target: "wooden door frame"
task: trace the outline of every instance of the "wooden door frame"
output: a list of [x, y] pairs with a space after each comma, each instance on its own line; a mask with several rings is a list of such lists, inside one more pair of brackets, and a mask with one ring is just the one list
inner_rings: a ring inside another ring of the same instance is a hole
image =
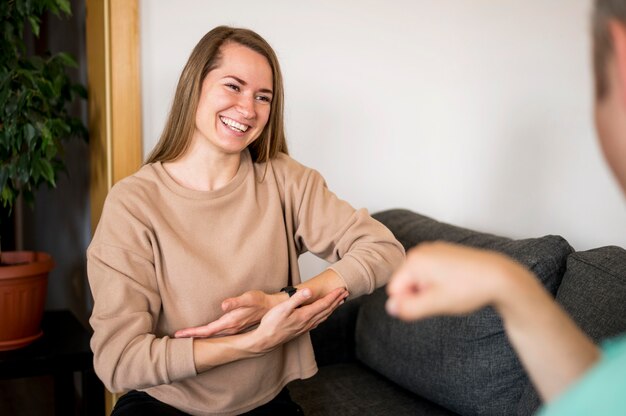
[[[116, 182], [133, 173], [142, 165], [141, 94], [139, 18], [139, 0], [86, 0], [86, 39], [88, 74], [89, 110], [88, 121], [90, 136], [90, 183], [91, 225], [92, 235], [96, 228], [107, 193]], [[117, 395], [105, 391], [106, 414], [109, 415], [117, 399]]]
[[142, 165], [141, 96], [139, 17], [139, 0], [87, 0], [86, 21], [89, 105], [91, 227], [93, 232], [99, 220], [105, 198], [108, 192], [117, 181], [133, 173]]

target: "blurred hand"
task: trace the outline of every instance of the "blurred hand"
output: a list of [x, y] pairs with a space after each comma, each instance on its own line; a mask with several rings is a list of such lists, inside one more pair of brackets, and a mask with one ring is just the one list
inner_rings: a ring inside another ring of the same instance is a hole
[[458, 315], [470, 313], [485, 306], [504, 302], [507, 294], [511, 292], [510, 283], [514, 282], [518, 276], [532, 277], [531, 272], [511, 259], [499, 253], [440, 242], [421, 244], [410, 250], [403, 266], [394, 273], [387, 288], [389, 296], [386, 307], [389, 314], [404, 320], [412, 320], [439, 315]]
[[246, 292], [240, 296], [226, 299], [222, 303], [221, 307], [224, 313], [220, 318], [206, 325], [196, 327], [181, 329], [174, 334], [175, 337], [206, 337], [230, 335], [239, 333], [259, 323], [268, 310], [282, 301], [288, 299], [285, 293], [274, 294], [270, 295], [258, 290], [254, 290]]

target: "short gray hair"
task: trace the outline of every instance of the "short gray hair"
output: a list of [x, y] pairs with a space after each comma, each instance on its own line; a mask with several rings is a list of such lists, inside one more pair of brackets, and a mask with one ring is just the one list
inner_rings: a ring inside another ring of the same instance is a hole
[[594, 6], [592, 20], [593, 46], [593, 58], [595, 82], [595, 91], [597, 100], [604, 98], [608, 92], [607, 71], [606, 65], [613, 52], [613, 47], [608, 25], [611, 20], [617, 20], [626, 26], [626, 0], [596, 0]]

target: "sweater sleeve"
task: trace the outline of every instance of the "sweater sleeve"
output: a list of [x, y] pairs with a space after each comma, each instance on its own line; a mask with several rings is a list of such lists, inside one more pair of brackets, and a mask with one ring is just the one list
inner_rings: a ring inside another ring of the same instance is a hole
[[154, 262], [150, 246], [154, 242], [148, 237], [149, 233], [140, 222], [136, 214], [129, 212], [127, 207], [118, 201], [108, 199], [95, 235], [87, 253], [88, 267], [88, 277], [94, 301], [90, 323], [94, 331], [91, 341], [91, 347], [94, 353], [94, 365], [96, 373], [110, 391], [120, 392], [163, 384], [196, 375], [193, 354], [192, 339], [174, 339], [167, 336], [156, 336], [155, 331], [161, 308], [161, 303]]
[[322, 176], [314, 170], [305, 169], [302, 175], [294, 175], [298, 179], [291, 194], [295, 208], [295, 237], [301, 252], [308, 251], [332, 263], [330, 268], [340, 275], [353, 298], [373, 291], [387, 282], [391, 274], [404, 259], [404, 249], [385, 226], [371, 217], [365, 209], [356, 210], [348, 203], [340, 199], [328, 189]]

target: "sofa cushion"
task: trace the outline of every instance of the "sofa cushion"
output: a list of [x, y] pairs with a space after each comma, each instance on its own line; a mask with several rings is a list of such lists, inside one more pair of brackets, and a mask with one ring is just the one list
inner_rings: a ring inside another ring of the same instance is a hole
[[324, 366], [339, 363], [344, 363], [356, 361], [355, 350], [355, 339], [354, 335], [358, 313], [361, 304], [365, 298], [359, 296], [358, 298], [349, 300], [335, 310], [329, 318], [310, 332], [311, 340], [314, 349], [315, 357], [318, 366]]
[[309, 379], [291, 382], [288, 386], [292, 399], [302, 407], [306, 416], [404, 416], [452, 416], [456, 414], [438, 405], [411, 393], [363, 366], [355, 362], [348, 364], [339, 364], [323, 366], [315, 376]]
[[[358, 316], [355, 336], [357, 357], [368, 366], [409, 390], [463, 415], [494, 415], [513, 414], [525, 387], [529, 382], [521, 365], [507, 340], [500, 318], [490, 307], [469, 315], [460, 317], [438, 317], [411, 323], [402, 322], [387, 315], [384, 309], [386, 294], [382, 288], [364, 300]], [[573, 250], [563, 238], [556, 236], [519, 240], [515, 240], [452, 226], [406, 210], [389, 210], [373, 216], [386, 225], [406, 249], [423, 241], [441, 240], [499, 251], [511, 256], [532, 270], [551, 293], [555, 294], [565, 269], [566, 258]]]
[[[569, 256], [565, 274], [556, 296], [557, 300], [587, 334], [597, 342], [626, 332], [626, 251], [613, 245], [582, 252], [577, 252]], [[528, 415], [533, 413], [541, 403], [537, 393], [530, 384], [525, 390], [519, 403], [518, 415]]]

